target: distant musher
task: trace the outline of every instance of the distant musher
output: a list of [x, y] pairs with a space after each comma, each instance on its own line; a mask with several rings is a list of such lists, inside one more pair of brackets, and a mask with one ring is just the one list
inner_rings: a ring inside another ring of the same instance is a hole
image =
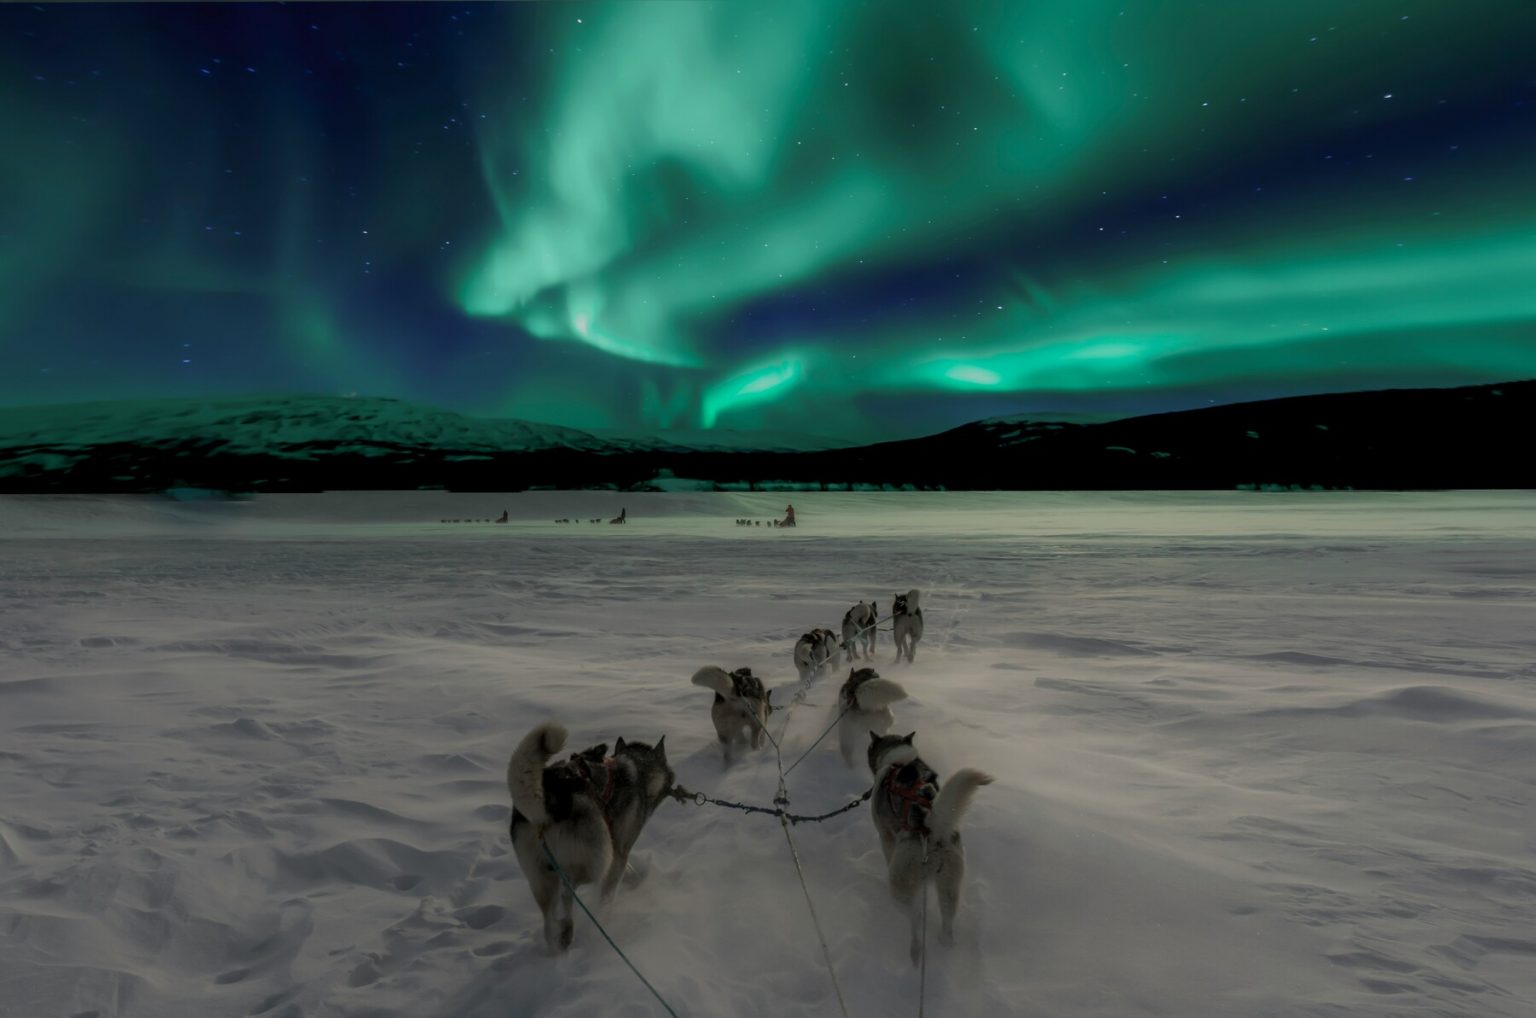
[[611, 524], [625, 524], [627, 517], [627, 508], [621, 508], [621, 512], [618, 517], [613, 518], [608, 522]]
[[498, 523], [504, 523], [508, 522], [508, 512], [505, 508], [502, 514], [493, 522]]
[[792, 504], [786, 506], [786, 517], [781, 521], [777, 521], [775, 525], [781, 527], [792, 527], [796, 526], [795, 511]]

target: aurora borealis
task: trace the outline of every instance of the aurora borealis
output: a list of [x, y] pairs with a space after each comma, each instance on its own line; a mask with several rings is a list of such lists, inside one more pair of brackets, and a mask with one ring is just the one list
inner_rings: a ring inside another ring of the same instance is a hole
[[998, 413], [1068, 411], [1136, 413], [1295, 393], [1497, 381], [1536, 376], [1536, 6], [1503, 0], [1240, 3], [1216, 0], [844, 4], [824, 1], [770, 3], [0, 6], [0, 194], [0, 403], [296, 391], [394, 396], [473, 413], [620, 430], [723, 428], [818, 432], [863, 441], [920, 434]]

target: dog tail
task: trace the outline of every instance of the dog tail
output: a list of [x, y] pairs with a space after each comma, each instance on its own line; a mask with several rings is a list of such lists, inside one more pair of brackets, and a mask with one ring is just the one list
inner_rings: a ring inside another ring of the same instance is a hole
[[734, 697], [734, 686], [730, 676], [720, 667], [712, 665], [699, 669], [692, 678], [692, 684], [712, 690], [721, 696], [727, 698]]
[[979, 788], [995, 781], [992, 776], [971, 768], [965, 768], [955, 773], [942, 787], [929, 815], [927, 823], [931, 836], [936, 839], [946, 839], [955, 830]]
[[908, 696], [904, 688], [894, 681], [880, 678], [872, 678], [858, 685], [855, 694], [858, 709], [867, 712], [880, 709]]
[[548, 823], [549, 819], [543, 797], [543, 772], [547, 761], [565, 745], [568, 735], [567, 729], [557, 721], [547, 721], [530, 731], [519, 743], [509, 759], [507, 774], [508, 787], [515, 807], [537, 825]]

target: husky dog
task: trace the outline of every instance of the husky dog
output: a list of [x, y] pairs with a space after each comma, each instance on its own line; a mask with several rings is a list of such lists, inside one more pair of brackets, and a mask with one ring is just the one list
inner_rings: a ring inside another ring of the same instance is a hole
[[741, 668], [729, 673], [716, 666], [707, 666], [698, 670], [692, 678], [692, 684], [713, 690], [715, 694], [711, 714], [723, 750], [727, 767], [748, 744], [754, 750], [761, 748], [771, 707], [771, 690], [766, 691], [760, 679], [752, 674], [750, 668]]
[[842, 647], [850, 662], [859, 658], [858, 647], [861, 643], [864, 648], [864, 656], [872, 659], [876, 640], [878, 612], [877, 605], [874, 601], [867, 603], [861, 601], [847, 611], [842, 622]]
[[823, 669], [837, 664], [838, 646], [836, 634], [826, 629], [815, 629], [802, 635], [796, 643], [793, 654], [796, 669], [802, 682], [808, 682], [819, 676]]
[[892, 622], [893, 638], [897, 648], [896, 661], [900, 661], [904, 655], [908, 663], [912, 662], [917, 642], [922, 638], [924, 628], [922, 612], [919, 603], [919, 590], [913, 589], [904, 594], [895, 595], [892, 607]]
[[902, 737], [869, 733], [868, 762], [875, 779], [871, 803], [872, 814], [888, 866], [889, 887], [899, 906], [907, 913], [911, 927], [910, 956], [914, 965], [922, 961], [922, 900], [929, 878], [935, 882], [941, 915], [940, 944], [953, 944], [953, 923], [964, 873], [964, 853], [957, 827], [979, 787], [993, 782], [992, 776], [967, 767], [955, 773], [941, 791], [937, 774], [917, 756], [913, 743], [915, 732]]
[[[546, 762], [566, 744], [567, 729], [551, 720], [536, 727], [522, 739], [509, 758], [507, 780], [513, 803], [510, 832], [514, 850], [543, 916], [546, 940], [551, 952], [569, 949], [573, 935], [572, 907], [574, 886], [600, 881], [602, 901], [610, 901], [627, 867], [629, 854], [647, 820], [674, 784], [674, 774], [667, 762], [663, 737], [654, 746], [617, 739], [612, 756], [608, 756], [606, 742], [549, 767]], [[544, 850], [546, 845], [571, 885], [567, 888]]]
[[894, 723], [894, 716], [889, 705], [908, 696], [906, 692], [898, 683], [883, 679], [871, 668], [851, 669], [849, 676], [839, 691], [838, 706], [843, 712], [838, 723], [840, 748], [845, 762], [850, 766], [856, 766], [856, 756], [862, 734], [866, 732], [886, 734]]

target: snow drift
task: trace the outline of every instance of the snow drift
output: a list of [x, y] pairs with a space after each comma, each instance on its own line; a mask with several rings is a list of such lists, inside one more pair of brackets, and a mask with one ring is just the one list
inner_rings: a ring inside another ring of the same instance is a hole
[[[569, 956], [544, 953], [536, 909], [507, 844], [506, 761], [518, 737], [549, 717], [569, 727], [571, 747], [664, 735], [681, 783], [724, 799], [767, 804], [777, 780], [767, 752], [725, 770], [708, 716], [711, 695], [688, 682], [699, 665], [751, 666], [787, 703], [794, 638], [874, 593], [922, 588], [928, 629], [913, 665], [875, 664], [910, 693], [893, 710], [941, 777], [972, 766], [995, 776], [963, 819], [970, 871], [953, 947], [930, 956], [929, 1015], [1526, 1016], [1536, 1004], [1532, 790], [1536, 783], [1535, 513], [1531, 495], [796, 495], [796, 531], [742, 530], [735, 518], [778, 514], [782, 495], [626, 495], [627, 527], [554, 525], [553, 518], [613, 516], [613, 495], [556, 492], [492, 497], [448, 494], [264, 496], [245, 502], [0, 497], [0, 977], [8, 1012], [24, 1015], [642, 1016], [662, 1013], [582, 914]], [[775, 819], [667, 802], [635, 849], [644, 878], [601, 916], [610, 933], [681, 1015], [834, 1015], [833, 992]], [[793, 831], [851, 1016], [917, 1013], [917, 985], [869, 816], [863, 808]], [[790, 776], [793, 809], [826, 812], [859, 795], [870, 776], [844, 767], [829, 737]], [[829, 723], [835, 675], [773, 727], [797, 756]], [[507, 509], [509, 525], [440, 524]]]

